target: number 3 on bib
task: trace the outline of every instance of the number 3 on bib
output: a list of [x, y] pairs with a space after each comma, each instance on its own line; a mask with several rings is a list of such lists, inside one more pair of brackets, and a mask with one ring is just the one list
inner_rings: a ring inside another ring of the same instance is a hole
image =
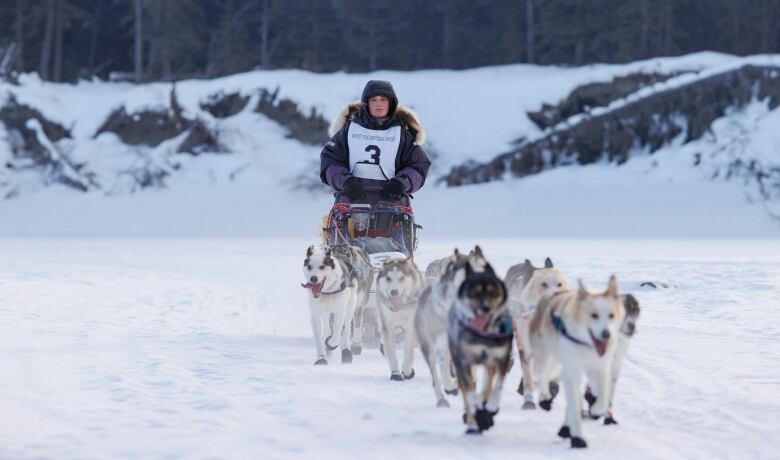
[[366, 161], [366, 163], [370, 163], [372, 164], [379, 165], [380, 163], [380, 154], [381, 152], [378, 146], [374, 145], [370, 145], [365, 148], [366, 153], [367, 152], [373, 152], [373, 153], [370, 157], [371, 161]]

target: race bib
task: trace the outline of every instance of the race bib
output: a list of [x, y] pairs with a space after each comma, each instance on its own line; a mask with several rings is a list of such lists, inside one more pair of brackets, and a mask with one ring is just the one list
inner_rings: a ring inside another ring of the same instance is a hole
[[347, 135], [348, 139], [350, 170], [353, 175], [360, 178], [380, 180], [387, 180], [395, 177], [395, 162], [400, 143], [401, 126], [395, 126], [386, 130], [371, 130], [363, 127], [356, 123], [351, 123]]

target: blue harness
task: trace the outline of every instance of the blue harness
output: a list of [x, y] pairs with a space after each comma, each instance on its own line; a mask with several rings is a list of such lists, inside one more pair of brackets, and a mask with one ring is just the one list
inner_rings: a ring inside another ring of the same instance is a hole
[[593, 347], [593, 345], [589, 343], [583, 341], [575, 337], [568, 333], [562, 319], [556, 315], [552, 309], [550, 313], [551, 322], [556, 331], [572, 342], [584, 346], [589, 347]]

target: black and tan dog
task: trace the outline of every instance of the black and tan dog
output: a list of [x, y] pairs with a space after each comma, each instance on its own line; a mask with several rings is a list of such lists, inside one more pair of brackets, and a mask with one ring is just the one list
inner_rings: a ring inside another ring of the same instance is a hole
[[[449, 314], [448, 325], [449, 347], [456, 373], [459, 387], [463, 394], [465, 410], [464, 421], [467, 425], [467, 434], [479, 434], [493, 425], [493, 417], [498, 412], [501, 393], [511, 354], [513, 335], [511, 315], [506, 304], [507, 292], [504, 284], [484, 258], [481, 249], [477, 246], [465, 267], [466, 275], [459, 288], [457, 297]], [[479, 365], [486, 367], [487, 377], [482, 395], [477, 395], [475, 369]]]

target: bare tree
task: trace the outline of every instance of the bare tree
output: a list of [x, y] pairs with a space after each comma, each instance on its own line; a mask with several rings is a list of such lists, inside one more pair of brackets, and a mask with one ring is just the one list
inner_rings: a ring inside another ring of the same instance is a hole
[[527, 59], [528, 63], [535, 63], [535, 46], [534, 42], [535, 30], [534, 7], [533, 0], [525, 0], [526, 12], [526, 41]]
[[24, 52], [24, 44], [25, 26], [23, 5], [26, 0], [16, 0], [15, 7], [15, 13], [14, 30], [16, 46], [16, 54], [15, 67], [21, 71], [25, 71]]
[[63, 4], [65, 0], [56, 0], [55, 21], [54, 55], [54, 59], [52, 77], [53, 80], [58, 82], [62, 80], [63, 48], [63, 44], [64, 10], [65, 9]]
[[142, 15], [143, 11], [142, 6], [142, 0], [134, 0], [134, 6], [135, 12], [134, 19], [134, 64], [135, 80], [137, 83], [142, 81], [143, 63], [143, 52], [142, 19]]
[[55, 18], [56, 0], [48, 0], [46, 12], [46, 21], [44, 31], [44, 35], [42, 43], [39, 71], [40, 77], [45, 80], [49, 78], [50, 67], [52, 52], [52, 43], [54, 34], [55, 22]]

